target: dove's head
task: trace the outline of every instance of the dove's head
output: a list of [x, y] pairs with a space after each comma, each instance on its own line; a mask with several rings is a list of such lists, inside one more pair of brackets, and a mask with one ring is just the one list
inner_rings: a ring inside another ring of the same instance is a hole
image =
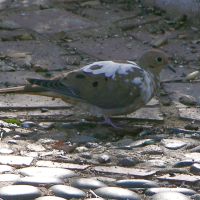
[[153, 49], [144, 53], [139, 60], [139, 64], [140, 66], [145, 68], [151, 71], [153, 74], [158, 75], [159, 75], [164, 66], [167, 66], [169, 64], [168, 55], [163, 52], [159, 50]]

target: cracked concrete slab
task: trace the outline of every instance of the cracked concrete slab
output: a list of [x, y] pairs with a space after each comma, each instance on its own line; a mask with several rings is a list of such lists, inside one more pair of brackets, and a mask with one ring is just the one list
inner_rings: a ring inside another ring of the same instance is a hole
[[[183, 95], [190, 95], [196, 98], [198, 103], [200, 99], [199, 98], [200, 90], [199, 83], [197, 82], [182, 82], [180, 83], [169, 83], [165, 84], [164, 89], [170, 94], [170, 98], [177, 104], [178, 107], [180, 105], [179, 100], [179, 98]], [[181, 107], [183, 107], [183, 104], [181, 104]]]
[[159, 121], [163, 121], [164, 120], [163, 115], [160, 109], [160, 108], [157, 107], [153, 108], [145, 107], [143, 108], [142, 108], [135, 112], [127, 115], [127, 118], [136, 119], [151, 120]]
[[1, 42], [0, 45], [0, 52], [1, 56], [5, 56], [9, 58], [12, 62], [19, 66], [18, 67], [18, 68], [27, 69], [32, 68], [36, 70], [43, 71], [48, 70], [71, 69], [70, 65], [68, 65], [67, 60], [69, 59], [70, 55], [66, 55], [68, 54], [65, 50], [54, 44], [47, 41], [8, 41], [6, 42]]
[[109, 38], [102, 38], [98, 39], [90, 38], [84, 38], [80, 40], [73, 42], [72, 41], [69, 45], [78, 49], [78, 50], [90, 55], [96, 58], [104, 60], [136, 60], [142, 53], [143, 52], [149, 48], [145, 46], [145, 45], [138, 41], [130, 38], [124, 37], [120, 37], [116, 35], [115, 37]]
[[190, 120], [200, 121], [200, 108], [179, 108], [178, 111], [179, 109], [179, 114], [180, 118]]
[[50, 97], [32, 95], [14, 94], [8, 94], [4, 95], [0, 95], [1, 100], [0, 103], [0, 108], [46, 108], [52, 108], [50, 107], [59, 108], [59, 107], [61, 108], [65, 107], [65, 108], [69, 107], [69, 104], [66, 103], [59, 99], [54, 99]]
[[[3, 89], [5, 86], [5, 85], [14, 86], [18, 86], [25, 85], [27, 83], [26, 79], [29, 78], [33, 77], [36, 78], [42, 78], [42, 77], [39, 73], [28, 71], [17, 71], [13, 72], [0, 72], [0, 85]], [[9, 79], [9, 84], [8, 82]]]
[[39, 33], [52, 34], [58, 33], [62, 31], [66, 32], [67, 31], [71, 31], [89, 28], [93, 27], [97, 25], [96, 23], [80, 16], [74, 14], [63, 9], [52, 8], [52, 9], [37, 10], [29, 11], [29, 10], [21, 12], [20, 13], [11, 15], [7, 17], [7, 20], [9, 20], [13, 21], [21, 26], [21, 28], [25, 28], [28, 29], [33, 30]]

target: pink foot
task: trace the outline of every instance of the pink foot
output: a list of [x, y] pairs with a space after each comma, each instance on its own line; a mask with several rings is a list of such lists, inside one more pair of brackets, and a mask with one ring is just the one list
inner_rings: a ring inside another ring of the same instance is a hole
[[114, 124], [109, 117], [104, 117], [104, 121], [100, 124], [106, 124], [112, 126], [112, 127], [117, 129], [121, 129], [121, 128]]

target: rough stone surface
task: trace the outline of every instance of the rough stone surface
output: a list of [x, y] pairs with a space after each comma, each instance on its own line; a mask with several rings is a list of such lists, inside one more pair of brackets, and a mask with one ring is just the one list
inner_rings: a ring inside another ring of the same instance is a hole
[[65, 198], [58, 197], [52, 196], [44, 196], [42, 197], [37, 198], [34, 200], [65, 200]]
[[158, 184], [156, 182], [142, 179], [128, 179], [126, 180], [120, 180], [116, 182], [117, 185], [121, 187], [130, 188], [151, 188], [158, 187]]
[[180, 193], [176, 192], [161, 192], [152, 196], [152, 200], [161, 200], [159, 199], [166, 200], [176, 199], [179, 200], [189, 200], [190, 198]]
[[29, 167], [27, 168], [23, 168], [19, 170], [20, 173], [27, 176], [36, 176], [51, 177], [64, 178], [71, 177], [75, 176], [75, 173], [72, 171], [67, 169], [57, 168], [40, 167]]
[[172, 178], [170, 175], [165, 175], [157, 178], [160, 180], [174, 182], [183, 182], [194, 183], [200, 180], [200, 176], [194, 176], [181, 174], [179, 175], [178, 173], [176, 176], [175, 174]]
[[156, 173], [156, 171], [155, 170], [151, 170], [137, 169], [130, 168], [116, 167], [110, 166], [112, 167], [106, 167], [98, 166], [100, 167], [96, 167], [93, 169], [97, 172], [109, 173], [126, 174], [135, 176], [139, 177], [143, 177], [150, 176]]
[[8, 165], [0, 165], [0, 173], [11, 172], [15, 169], [14, 168]]
[[13, 182], [17, 181], [20, 177], [19, 175], [13, 174], [0, 174], [0, 182]]
[[54, 33], [64, 31], [69, 31], [91, 27], [95, 25], [96, 24], [84, 18], [78, 17], [78, 16], [64, 10], [58, 9], [46, 9], [44, 10], [35, 11], [29, 12], [24, 12], [23, 15], [15, 15], [8, 17], [8, 19], [13, 21], [20, 25], [20, 27], [31, 29], [38, 32], [39, 33]]
[[90, 166], [88, 165], [80, 165], [72, 163], [63, 163], [48, 161], [39, 161], [35, 164], [39, 167], [57, 167], [71, 169], [84, 170], [88, 168]]
[[41, 193], [39, 189], [33, 186], [25, 185], [9, 185], [11, 186], [7, 186], [0, 188], [0, 198], [2, 198], [8, 200], [12, 200], [10, 199], [16, 200], [20, 198], [30, 200], [38, 197], [41, 196]]
[[102, 182], [94, 179], [84, 178], [80, 178], [82, 179], [77, 179], [72, 181], [71, 184], [74, 187], [76, 187], [80, 189], [96, 189], [101, 187], [105, 187], [106, 185]]
[[174, 150], [179, 149], [185, 146], [186, 144], [187, 143], [178, 140], [168, 139], [163, 139], [162, 142], [165, 147], [169, 149], [173, 149]]
[[56, 196], [57, 196], [65, 198], [82, 198], [86, 196], [85, 192], [79, 189], [72, 187], [64, 185], [57, 185], [53, 186], [50, 188]]
[[152, 188], [148, 189], [145, 193], [147, 195], [152, 195], [162, 192], [178, 192], [183, 194], [186, 195], [190, 196], [196, 194], [196, 192], [192, 190], [185, 188], [166, 188], [163, 187], [159, 188]]
[[39, 176], [35, 175], [37, 176], [29, 177], [24, 177], [19, 179], [18, 177], [18, 179], [15, 183], [15, 184], [20, 185], [31, 185], [35, 186], [44, 185], [49, 185], [47, 186], [52, 185], [61, 184], [63, 183], [61, 179], [52, 177]]
[[127, 199], [134, 200], [138, 200], [141, 198], [134, 192], [130, 191], [130, 190], [117, 187], [104, 187], [102, 188], [97, 189], [94, 191], [98, 196], [108, 199]]
[[66, 200], [64, 198], [52, 196], [45, 196], [37, 198], [34, 200]]
[[3, 156], [5, 155], [0, 155], [0, 163], [3, 164], [18, 165], [25, 165], [29, 166], [32, 163], [33, 159], [32, 157], [18, 156], [9, 155]]

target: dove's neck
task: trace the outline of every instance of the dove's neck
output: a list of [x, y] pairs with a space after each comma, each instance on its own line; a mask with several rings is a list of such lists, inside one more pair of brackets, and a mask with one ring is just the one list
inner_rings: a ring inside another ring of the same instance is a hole
[[149, 66], [149, 63], [142, 59], [140, 59], [138, 63], [139, 63], [139, 67], [140, 66], [146, 70], [152, 73], [154, 76], [159, 77], [160, 75], [160, 73], [162, 69], [158, 67], [156, 67], [154, 68]]

